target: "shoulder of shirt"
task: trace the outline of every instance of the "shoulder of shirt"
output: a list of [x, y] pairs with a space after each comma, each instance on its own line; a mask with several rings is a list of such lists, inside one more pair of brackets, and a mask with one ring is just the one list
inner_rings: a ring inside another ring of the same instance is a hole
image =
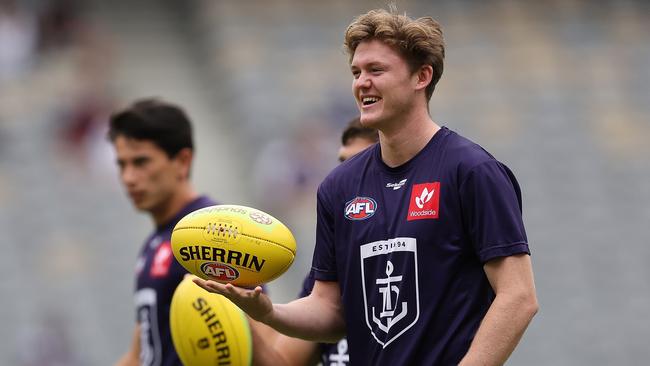
[[212, 205], [216, 205], [219, 203], [207, 195], [202, 195], [198, 197], [198, 201], [199, 201], [201, 205], [208, 205], [208, 206]]
[[202, 208], [216, 205], [220, 204], [218, 202], [214, 200], [210, 197], [206, 195], [200, 195], [181, 210], [181, 212], [190, 210], [190, 212]]
[[184, 206], [183, 208], [176, 213], [174, 218], [167, 222], [167, 223], [160, 226], [156, 227], [152, 236], [157, 235], [171, 231], [176, 224], [182, 217], [191, 212], [202, 208], [217, 205], [218, 203], [211, 198], [206, 195], [200, 195], [192, 201]]
[[456, 166], [463, 172], [471, 171], [471, 170], [480, 165], [487, 162], [495, 162], [500, 164], [491, 154], [478, 144], [465, 137], [462, 136], [455, 132], [450, 130], [447, 136], [445, 159], [448, 162], [449, 166]]

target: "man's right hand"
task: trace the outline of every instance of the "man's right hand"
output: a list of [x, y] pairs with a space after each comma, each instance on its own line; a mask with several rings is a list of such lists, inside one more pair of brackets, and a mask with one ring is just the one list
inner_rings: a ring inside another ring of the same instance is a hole
[[265, 294], [260, 286], [252, 290], [237, 287], [231, 284], [224, 284], [209, 280], [204, 280], [194, 276], [193, 282], [207, 291], [225, 296], [227, 298], [249, 315], [252, 318], [263, 323], [268, 323], [270, 317], [273, 311], [273, 305], [269, 297]]

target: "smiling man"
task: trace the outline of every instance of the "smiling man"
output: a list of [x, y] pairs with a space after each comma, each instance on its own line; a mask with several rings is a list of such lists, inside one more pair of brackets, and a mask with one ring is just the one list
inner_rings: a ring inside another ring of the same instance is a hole
[[522, 218], [520, 188], [512, 172], [477, 144], [434, 122], [429, 115], [428, 103], [443, 72], [444, 44], [440, 25], [429, 17], [415, 19], [382, 10], [373, 10], [356, 18], [346, 31], [345, 46], [350, 56], [350, 66], [353, 77], [352, 91], [360, 111], [360, 124], [379, 130], [379, 144], [360, 153], [334, 169], [320, 185], [317, 196], [317, 234], [312, 269], [315, 284], [310, 296], [285, 304], [274, 304], [257, 288], [253, 291], [201, 280], [194, 281], [205, 289], [226, 295], [253, 317], [289, 335], [310, 339], [332, 341], [347, 333], [351, 365], [502, 365], [513, 351], [538, 308], [528, 245]]

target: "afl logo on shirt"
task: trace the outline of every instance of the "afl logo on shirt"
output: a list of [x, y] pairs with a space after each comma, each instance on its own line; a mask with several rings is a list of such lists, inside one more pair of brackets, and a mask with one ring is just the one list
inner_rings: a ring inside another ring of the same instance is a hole
[[346, 203], [344, 213], [345, 217], [349, 220], [363, 220], [367, 219], [371, 217], [375, 214], [377, 208], [377, 204], [375, 200], [371, 198], [367, 197], [357, 197], [352, 200]]
[[437, 219], [439, 215], [440, 183], [441, 182], [432, 182], [430, 183], [416, 184], [412, 186], [411, 197], [409, 203], [409, 208], [407, 216], [407, 221], [423, 219]]

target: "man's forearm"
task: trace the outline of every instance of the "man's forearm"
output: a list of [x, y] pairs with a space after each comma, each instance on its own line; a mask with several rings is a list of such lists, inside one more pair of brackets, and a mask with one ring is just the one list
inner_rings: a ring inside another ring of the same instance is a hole
[[333, 305], [322, 301], [314, 301], [313, 295], [296, 300], [287, 304], [274, 304], [274, 309], [272, 313], [264, 322], [287, 336], [299, 338], [312, 341], [323, 342], [335, 342], [345, 335], [345, 324], [340, 310]]
[[460, 363], [459, 366], [471, 366], [478, 365], [485, 366], [500, 365], [504, 364], [520, 340], [525, 330], [537, 311], [538, 307], [534, 293], [517, 296], [504, 295], [496, 297], [481, 324], [467, 353]]

